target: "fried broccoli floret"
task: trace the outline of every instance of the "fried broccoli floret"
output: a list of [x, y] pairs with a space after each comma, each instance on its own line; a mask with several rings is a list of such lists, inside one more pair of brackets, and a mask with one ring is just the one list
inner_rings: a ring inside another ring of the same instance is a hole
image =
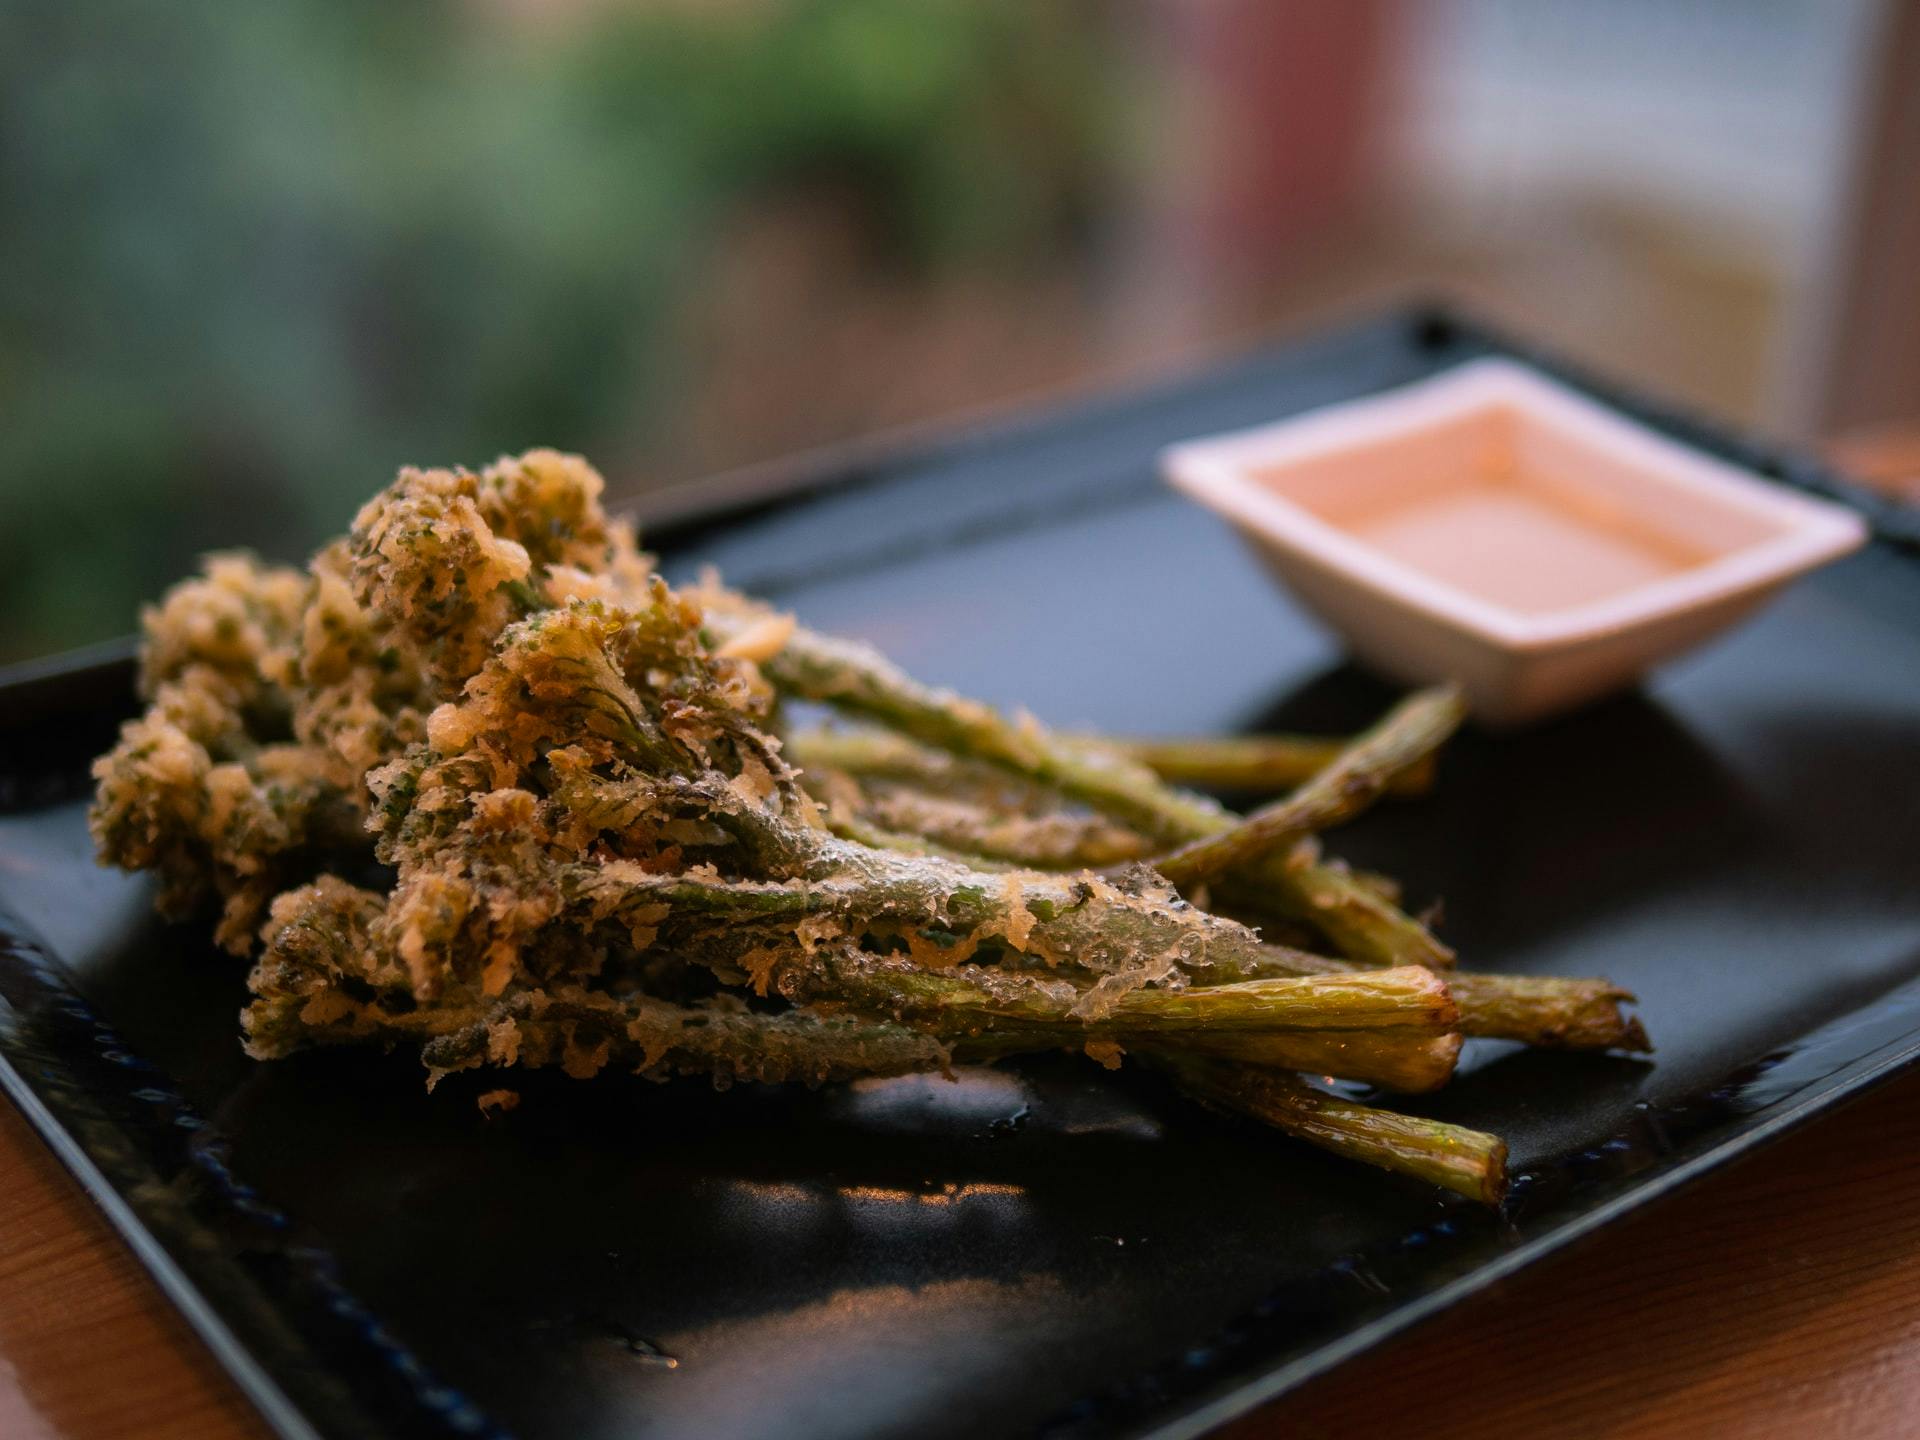
[[[1426, 763], [1459, 709], [1445, 691], [1415, 698], [1284, 802], [1242, 820], [1096, 741], [1070, 740], [908, 678], [868, 648], [817, 636], [712, 580], [676, 591], [601, 506], [602, 478], [580, 458], [538, 449], [479, 470], [407, 469], [301, 572], [221, 554], [144, 616], [143, 712], [97, 764], [93, 830], [103, 862], [159, 873], [158, 906], [172, 917], [217, 898], [219, 943], [255, 957], [242, 1031], [249, 1054], [268, 1060], [314, 1044], [372, 1043], [417, 1048], [431, 1078], [480, 1065], [555, 1066], [582, 1078], [613, 1064], [645, 1076], [817, 1083], [1065, 1047], [1113, 1066], [1135, 1053], [1201, 1093], [1336, 1148], [1482, 1196], [1498, 1192], [1497, 1141], [1300, 1096], [1284, 1082], [1235, 1088], [1231, 1064], [1271, 1077], [1300, 1069], [1415, 1090], [1444, 1081], [1467, 1031], [1589, 1047], [1645, 1044], [1606, 984], [1471, 977], [1458, 1000], [1434, 968], [1452, 957], [1375, 886], [1365, 889], [1369, 926], [1308, 925], [1357, 937], [1345, 958], [1283, 948], [1204, 906], [1209, 883], [1284, 911], [1335, 883], [1364, 888], [1303, 838], [1385, 792], [1400, 769]], [[780, 697], [823, 702], [884, 729], [782, 735]], [[1434, 1157], [1483, 1156], [1462, 1170]]]

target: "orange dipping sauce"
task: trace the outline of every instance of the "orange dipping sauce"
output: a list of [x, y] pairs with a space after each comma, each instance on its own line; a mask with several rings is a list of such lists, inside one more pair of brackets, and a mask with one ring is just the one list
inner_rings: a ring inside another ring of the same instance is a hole
[[1374, 513], [1347, 517], [1341, 528], [1393, 558], [1436, 579], [1521, 613], [1547, 613], [1595, 601], [1700, 565], [1712, 556], [1594, 504], [1581, 504], [1563, 493], [1488, 479], [1471, 482]]

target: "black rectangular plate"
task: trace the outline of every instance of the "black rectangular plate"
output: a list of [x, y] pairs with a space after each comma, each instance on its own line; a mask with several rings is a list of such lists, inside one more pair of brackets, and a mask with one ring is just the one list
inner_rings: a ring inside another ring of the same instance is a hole
[[[1879, 509], [1876, 545], [1789, 592], [1754, 622], [1628, 696], [1519, 736], [1463, 735], [1431, 801], [1387, 807], [1341, 834], [1336, 849], [1404, 877], [1416, 904], [1445, 896], [1446, 932], [1476, 969], [1609, 975], [1639, 991], [1657, 1062], [1471, 1046], [1456, 1084], [1411, 1108], [1507, 1135], [1520, 1179], [1505, 1213], [1492, 1215], [1191, 1107], [1147, 1077], [1059, 1057], [941, 1080], [913, 1078], [810, 1093], [525, 1077], [518, 1111], [483, 1121], [470, 1074], [425, 1094], [412, 1061], [343, 1051], [254, 1066], [235, 1044], [243, 977], [197, 927], [152, 922], [145, 883], [94, 867], [84, 829], [85, 765], [133, 706], [123, 653], [15, 674], [0, 692], [0, 1078], [278, 1429], [286, 1435], [729, 1436], [1189, 1435], [1258, 1403], [1911, 1062], [1920, 1048], [1920, 576], [1900, 514]], [[1217, 521], [1163, 491], [1154, 474], [1160, 445], [1408, 381], [1508, 344], [1438, 313], [1420, 311], [1245, 359], [1193, 379], [811, 474], [802, 490], [656, 535], [674, 575], [708, 562], [823, 628], [871, 637], [918, 675], [1067, 724], [1138, 732], [1354, 727], [1388, 698], [1264, 580]], [[1845, 492], [1819, 471], [1549, 367], [1670, 432], [1798, 485]]]

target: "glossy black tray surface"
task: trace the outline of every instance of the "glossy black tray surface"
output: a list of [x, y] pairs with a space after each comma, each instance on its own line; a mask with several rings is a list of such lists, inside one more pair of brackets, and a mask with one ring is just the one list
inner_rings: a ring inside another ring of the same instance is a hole
[[[412, 1061], [345, 1051], [252, 1065], [234, 1038], [243, 977], [198, 928], [154, 923], [145, 883], [94, 867], [84, 829], [85, 764], [133, 707], [124, 653], [14, 672], [0, 688], [0, 1079], [281, 1433], [291, 1436], [1059, 1436], [1198, 1433], [1854, 1092], [1920, 1054], [1920, 575], [1897, 513], [1880, 510], [1881, 539], [1634, 694], [1518, 736], [1462, 736], [1432, 800], [1386, 807], [1336, 837], [1339, 852], [1403, 876], [1416, 904], [1445, 897], [1445, 931], [1474, 968], [1609, 975], [1639, 991], [1656, 1061], [1543, 1054], [1475, 1041], [1455, 1085], [1416, 1108], [1507, 1135], [1519, 1178], [1506, 1212], [1492, 1215], [1191, 1107], [1146, 1076], [1059, 1059], [805, 1093], [521, 1076], [521, 1108], [483, 1120], [472, 1074], [425, 1094]], [[1154, 470], [1160, 445], [1398, 384], [1506, 345], [1426, 311], [1245, 358], [1193, 379], [812, 472], [797, 489], [655, 535], [674, 574], [708, 562], [823, 628], [870, 637], [918, 674], [1058, 722], [1132, 732], [1353, 727], [1388, 697], [1264, 579], [1220, 523], [1162, 489]], [[1844, 489], [1816, 470], [1567, 375], [1673, 434], [1814, 489]]]

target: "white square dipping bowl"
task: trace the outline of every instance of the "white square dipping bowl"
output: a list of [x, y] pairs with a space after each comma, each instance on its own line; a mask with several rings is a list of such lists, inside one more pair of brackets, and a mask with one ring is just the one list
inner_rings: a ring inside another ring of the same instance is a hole
[[1690, 648], [1745, 617], [1791, 579], [1861, 546], [1867, 527], [1852, 510], [1790, 491], [1658, 434], [1517, 362], [1487, 358], [1381, 395], [1326, 407], [1276, 424], [1180, 444], [1164, 452], [1163, 467], [1172, 485], [1229, 519], [1278, 578], [1373, 667], [1402, 682], [1461, 681], [1479, 718], [1496, 726], [1524, 723], [1627, 686], [1652, 665]]

